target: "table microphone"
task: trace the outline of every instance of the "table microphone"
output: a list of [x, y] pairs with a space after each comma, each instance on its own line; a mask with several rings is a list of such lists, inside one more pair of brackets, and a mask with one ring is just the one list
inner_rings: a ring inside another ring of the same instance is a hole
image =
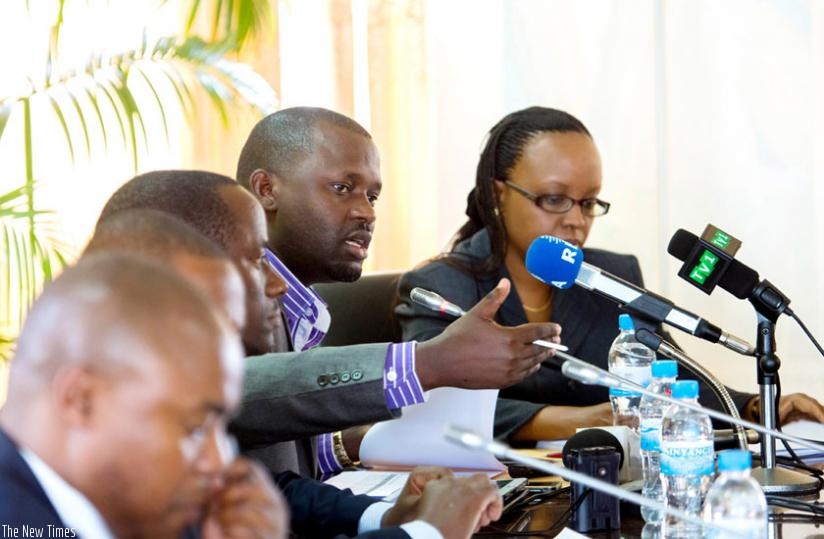
[[766, 435], [796, 443], [803, 446], [824, 452], [824, 444], [813, 441], [773, 429], [766, 428], [762, 425], [738, 418], [704, 407], [650, 391], [643, 386], [587, 363], [569, 354], [560, 351], [556, 353], [556, 358], [564, 360], [560, 370], [567, 377], [589, 385], [598, 385], [610, 388], [621, 389], [640, 393], [653, 399], [660, 400], [692, 410], [704, 413], [711, 417], [730, 423], [744, 427]]
[[[455, 304], [448, 301], [437, 293], [418, 287], [414, 287], [410, 293], [410, 299], [414, 302], [433, 311], [442, 313], [457, 318], [462, 316], [467, 313], [462, 308]], [[533, 344], [552, 349], [562, 351], [568, 351], [568, 347], [564, 345], [540, 339], [531, 342]]]
[[595, 490], [635, 504], [707, 528], [712, 528], [737, 537], [749, 537], [736, 529], [725, 526], [718, 523], [706, 522], [697, 515], [688, 513], [668, 506], [658, 501], [624, 489], [610, 483], [596, 479], [588, 475], [542, 460], [526, 456], [500, 442], [486, 439], [473, 431], [452, 425], [448, 425], [443, 432], [446, 439], [466, 448], [490, 452], [497, 457], [515, 461], [544, 472], [550, 475], [557, 475], [571, 482], [578, 483]]
[[570, 287], [574, 284], [595, 292], [622, 305], [627, 311], [646, 321], [662, 322], [703, 339], [720, 344], [743, 355], [754, 355], [754, 348], [744, 340], [721, 330], [720, 328], [696, 315], [676, 306], [669, 300], [626, 281], [584, 261], [583, 251], [574, 245], [551, 235], [544, 235], [534, 239], [527, 251], [525, 263], [528, 271], [539, 280], [556, 288], [565, 289]]

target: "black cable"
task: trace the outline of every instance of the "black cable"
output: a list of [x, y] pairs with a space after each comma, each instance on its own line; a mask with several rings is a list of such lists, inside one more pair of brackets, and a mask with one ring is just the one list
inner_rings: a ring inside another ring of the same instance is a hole
[[817, 516], [824, 517], [824, 506], [822, 506], [817, 503], [805, 502], [801, 500], [772, 495], [766, 495], [765, 497], [769, 506], [776, 507], [780, 507], [813, 514]]
[[822, 347], [808, 329], [801, 319], [792, 311], [789, 308], [785, 310], [785, 313], [789, 314], [799, 325], [803, 331], [812, 342], [822, 356], [824, 356], [824, 350]]

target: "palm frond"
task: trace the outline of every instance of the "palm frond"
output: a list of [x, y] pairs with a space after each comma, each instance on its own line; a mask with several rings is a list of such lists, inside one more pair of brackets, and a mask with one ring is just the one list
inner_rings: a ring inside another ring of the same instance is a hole
[[[44, 210], [31, 210], [28, 206], [28, 186], [23, 185], [0, 195], [0, 256], [5, 260], [0, 266], [0, 284], [3, 288], [5, 307], [0, 317], [0, 328], [17, 328], [22, 322], [24, 316], [43, 284], [52, 278], [57, 271], [66, 265], [66, 254], [68, 250], [65, 244], [58, 239], [58, 227], [53, 212]], [[29, 227], [33, 221], [34, 229]]]
[[11, 114], [13, 104], [10, 102], [0, 102], [0, 139], [1, 139], [9, 118]]
[[[208, 22], [209, 33], [208, 37], [211, 42], [226, 42], [232, 51], [240, 51], [247, 42], [263, 33], [267, 22], [271, 19], [271, 0], [215, 0]], [[192, 37], [196, 35], [194, 31], [198, 17], [202, 12], [203, 5], [201, 0], [191, 0], [185, 27], [185, 37]]]

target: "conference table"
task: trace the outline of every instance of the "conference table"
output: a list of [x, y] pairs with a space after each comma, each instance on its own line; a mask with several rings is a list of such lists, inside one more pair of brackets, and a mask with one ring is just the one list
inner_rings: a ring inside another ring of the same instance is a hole
[[[555, 537], [563, 531], [564, 527], [556, 525], [563, 521], [570, 504], [568, 489], [555, 493], [548, 493], [542, 496], [535, 494], [533, 504], [516, 507], [510, 510], [497, 522], [475, 535], [476, 538]], [[782, 510], [775, 510], [782, 521], [771, 522], [768, 530], [770, 539], [824, 539], [824, 518], [819, 518], [817, 522], [810, 521], [798, 522], [789, 515], [794, 511]], [[651, 529], [644, 530], [645, 524], [637, 507], [627, 502], [621, 502], [621, 525], [619, 530], [582, 532], [586, 537], [615, 539], [656, 538], [660, 537], [660, 533], [652, 533]], [[560, 482], [560, 478], [554, 477], [530, 478], [530, 485], [539, 486], [543, 484]], [[530, 456], [536, 457], [541, 453], [537, 450], [519, 450]], [[824, 502], [824, 495], [819, 494], [818, 503]], [[807, 502], [814, 501], [806, 498]]]
[[[543, 502], [523, 509], [514, 509], [495, 524], [494, 528], [486, 528], [474, 536], [477, 538], [546, 537], [556, 537], [564, 528], [550, 529], [564, 514], [569, 506], [569, 495], [564, 493]], [[620, 530], [589, 532], [582, 533], [587, 537], [616, 539], [621, 538], [627, 539], [660, 537], [660, 534], [643, 533], [645, 524], [637, 508], [621, 504], [621, 525]], [[817, 523], [809, 522], [771, 522], [768, 530], [770, 539], [824, 539], [824, 518]], [[527, 532], [535, 533], [527, 536]]]

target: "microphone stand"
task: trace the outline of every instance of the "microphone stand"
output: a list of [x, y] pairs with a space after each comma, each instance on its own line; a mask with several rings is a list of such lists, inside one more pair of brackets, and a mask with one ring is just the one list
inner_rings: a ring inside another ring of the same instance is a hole
[[[757, 380], [759, 387], [761, 421], [765, 427], [775, 433], [779, 427], [776, 406], [776, 394], [779, 377], [780, 360], [776, 354], [775, 327], [779, 316], [785, 312], [791, 312], [789, 308], [790, 299], [766, 279], [759, 282], [747, 298], [756, 311], [757, 319], [756, 354], [757, 362]], [[807, 475], [783, 468], [777, 468], [775, 434], [765, 434], [761, 440], [761, 452], [762, 466], [752, 469], [752, 475], [762, 486], [765, 494], [803, 495], [818, 491], [818, 482]]]

